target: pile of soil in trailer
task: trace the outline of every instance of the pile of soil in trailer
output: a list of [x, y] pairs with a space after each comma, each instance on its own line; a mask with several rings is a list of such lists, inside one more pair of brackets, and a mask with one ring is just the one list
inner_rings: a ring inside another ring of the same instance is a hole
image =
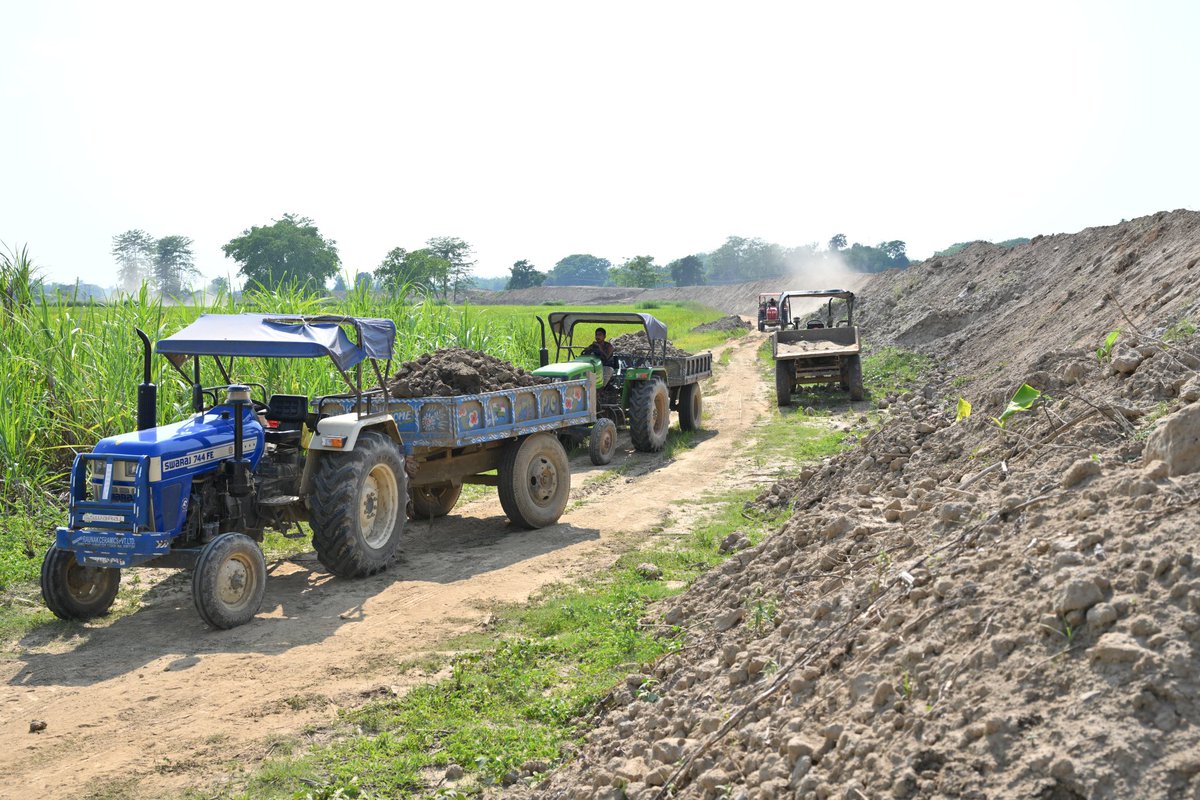
[[[649, 357], [651, 353], [650, 343], [644, 331], [625, 333], [611, 340], [615, 354], [622, 355], [633, 355], [641, 357]], [[666, 344], [666, 357], [690, 357], [692, 354], [677, 348], [668, 340]], [[660, 356], [664, 353], [662, 343], [655, 342], [653, 352], [654, 356]]]
[[737, 315], [729, 315], [713, 321], [700, 324], [691, 329], [692, 332], [724, 331], [747, 330], [752, 329], [752, 324], [748, 321]]
[[[599, 710], [583, 749], [544, 782], [505, 796], [552, 798], [942, 798], [1196, 798], [1200, 796], [1200, 572], [1195, 533], [1200, 517], [1200, 340], [1184, 313], [1196, 301], [1172, 293], [1199, 261], [1200, 243], [1176, 236], [1198, 216], [1176, 211], [1156, 235], [1176, 257], [1160, 261], [1149, 302], [1139, 281], [1107, 300], [1108, 317], [1090, 304], [1084, 310], [1099, 339], [1068, 349], [1053, 341], [958, 341], [954, 331], [940, 330], [941, 362], [921, 383], [888, 399], [883, 425], [834, 458], [804, 467], [762, 494], [754, 504], [794, 510], [782, 529], [758, 545], [741, 549], [679, 596], [650, 611], [645, 624], [686, 632], [682, 648], [616, 686]], [[1021, 290], [1042, 298], [1132, 233], [1125, 229], [1100, 236], [1093, 230], [1058, 239], [1050, 253], [1069, 252]], [[1022, 383], [1043, 392], [1031, 408], [996, 422]], [[981, 376], [955, 372], [959, 360], [1004, 367]], [[948, 309], [955, 299], [939, 290], [924, 295], [929, 308]], [[970, 324], [997, 331], [1009, 323], [977, 313]], [[1123, 329], [1111, 350], [1095, 352], [1107, 330]], [[960, 397], [973, 403], [971, 416], [957, 418]], [[995, 314], [1038, 312], [1023, 303]], [[880, 314], [885, 329], [912, 330]], [[1107, 255], [1131, 270], [1119, 248]], [[932, 268], [965, 273], [953, 263]]]
[[549, 380], [529, 374], [524, 369], [485, 353], [463, 348], [449, 348], [422, 355], [415, 360], [404, 362], [388, 382], [389, 392], [396, 397], [405, 398], [465, 395], [540, 385]]

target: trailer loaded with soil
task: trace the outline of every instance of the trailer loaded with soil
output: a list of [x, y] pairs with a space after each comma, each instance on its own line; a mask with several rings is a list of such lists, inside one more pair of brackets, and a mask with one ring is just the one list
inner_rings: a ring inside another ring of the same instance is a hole
[[[550, 363], [545, 335], [546, 324], [539, 318], [542, 328], [541, 367], [532, 374], [557, 380], [577, 380], [591, 374], [599, 386], [596, 423], [563, 431], [563, 436], [589, 441], [591, 459], [596, 465], [608, 464], [615, 453], [617, 430], [628, 427], [634, 448], [643, 452], [660, 452], [666, 444], [671, 411], [677, 411], [681, 431], [700, 429], [703, 405], [700, 383], [712, 374], [712, 353], [690, 354], [673, 347], [668, 340], [666, 325], [648, 313], [563, 311], [549, 314], [547, 320], [556, 346], [555, 363]], [[642, 330], [613, 339], [611, 356], [602, 352], [592, 338], [596, 328], [637, 325]], [[590, 325], [582, 342], [574, 341], [576, 327], [581, 324]]]
[[794, 308], [806, 299], [828, 299], [816, 312], [807, 316], [797, 313], [793, 318], [793, 327], [781, 329], [771, 334], [771, 347], [774, 360], [777, 401], [780, 407], [790, 406], [795, 389], [802, 385], [837, 384], [854, 402], [864, 398], [859, 332], [853, 321], [854, 293], [846, 290], [785, 291], [782, 301]]

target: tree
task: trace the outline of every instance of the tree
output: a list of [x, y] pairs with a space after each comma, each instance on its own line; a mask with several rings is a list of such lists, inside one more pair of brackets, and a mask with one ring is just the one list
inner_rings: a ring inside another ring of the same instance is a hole
[[539, 272], [528, 260], [523, 259], [514, 263], [510, 269], [510, 277], [505, 287], [507, 289], [520, 289], [541, 286], [546, 280], [548, 274]]
[[293, 281], [301, 285], [324, 287], [328, 279], [338, 272], [340, 261], [335, 242], [322, 236], [311, 219], [287, 214], [267, 226], [254, 226], [222, 247], [223, 252], [241, 265], [239, 272], [246, 277], [248, 283], [256, 283], [265, 288], [273, 288], [285, 282]]
[[698, 255], [690, 255], [672, 262], [668, 266], [672, 279], [676, 286], [691, 286], [704, 284], [704, 262]]
[[345, 279], [342, 273], [339, 272], [334, 279], [333, 291], [340, 292], [345, 292], [347, 287]]
[[408, 252], [403, 248], [397, 247], [390, 251], [375, 272], [375, 276], [381, 287], [392, 292], [403, 292], [414, 291], [427, 294], [440, 290], [444, 293], [452, 283], [450, 275], [452, 264], [444, 258], [440, 257], [429, 248]]
[[847, 247], [847, 239], [845, 235], [841, 233], [837, 233], [829, 240], [829, 249], [835, 252], [837, 252]]
[[440, 280], [441, 297], [457, 299], [458, 291], [468, 289], [473, 284], [472, 271], [476, 261], [470, 260], [472, 246], [458, 237], [433, 237], [426, 242], [427, 247], [435, 256], [449, 263], [449, 268]]
[[601, 286], [607, 284], [609, 279], [609, 269], [613, 266], [609, 260], [588, 254], [574, 254], [559, 260], [546, 278], [546, 285], [559, 286], [579, 285], [592, 286]]
[[227, 294], [231, 291], [228, 278], [223, 276], [218, 276], [211, 281], [208, 287], [208, 292], [214, 295]]
[[636, 256], [627, 260], [619, 266], [610, 270], [610, 274], [614, 283], [619, 286], [642, 288], [652, 288], [662, 283], [665, 276], [663, 268], [655, 265], [653, 256]]
[[156, 256], [156, 243], [154, 238], [144, 230], [133, 229], [113, 237], [113, 247], [111, 252], [119, 266], [119, 285], [122, 291], [129, 293], [137, 292], [143, 281], [150, 279], [150, 272]]
[[758, 238], [747, 239], [731, 235], [721, 247], [709, 254], [708, 267], [710, 276], [719, 280], [751, 280], [782, 275], [787, 272], [783, 248], [776, 244], [770, 243]]
[[155, 246], [155, 258], [153, 266], [153, 279], [160, 296], [169, 297], [179, 295], [190, 288], [190, 280], [199, 274], [194, 265], [194, 258], [191, 248], [192, 240], [186, 236], [174, 235], [158, 239]]
[[363, 271], [355, 274], [354, 280], [355, 290], [370, 291], [374, 285], [374, 277], [371, 271]]

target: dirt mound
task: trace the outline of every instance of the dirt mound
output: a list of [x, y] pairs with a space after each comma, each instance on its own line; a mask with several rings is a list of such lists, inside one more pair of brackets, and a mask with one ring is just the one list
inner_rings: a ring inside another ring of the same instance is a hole
[[713, 321], [701, 324], [692, 328], [690, 332], [724, 331], [747, 330], [752, 329], [752, 324], [736, 314], [732, 314]]
[[1160, 333], [1186, 316], [1194, 321], [1200, 313], [1200, 294], [1196, 290], [1200, 260], [1200, 212], [1178, 211], [1155, 214], [1112, 226], [1089, 228], [1078, 233], [1035, 237], [1030, 243], [1009, 248], [978, 242], [951, 257], [929, 259], [908, 269], [890, 271], [872, 279], [860, 292], [858, 321], [870, 345], [889, 343], [926, 352], [948, 361], [960, 379], [981, 390], [1004, 389], [1049, 351], [1077, 348], [1096, 350], [1108, 332], [1119, 328], [1129, 333], [1135, 325], [1147, 333]]
[[521, 368], [482, 352], [461, 348], [450, 348], [423, 355], [412, 361], [404, 362], [388, 382], [389, 393], [397, 397], [421, 397], [472, 394], [539, 385], [548, 380], [530, 374]]
[[[616, 354], [634, 355], [642, 357], [649, 357], [651, 353], [650, 341], [644, 331], [637, 331], [624, 334], [610, 340]], [[666, 344], [666, 357], [688, 357], [692, 354], [677, 348], [668, 340]], [[656, 343], [654, 347], [654, 355], [661, 355], [663, 351], [662, 346]]]
[[[1026, 342], [984, 341], [982, 335], [938, 337], [951, 353], [925, 385], [886, 400], [888, 420], [845, 452], [772, 487], [755, 502], [795, 510], [778, 534], [738, 553], [653, 614], [646, 622], [685, 629], [687, 646], [615, 688], [576, 760], [530, 793], [538, 797], [659, 797], [679, 797], [808, 798], [925, 797], [1052, 798], [1195, 797], [1200, 788], [1200, 575], [1194, 536], [1200, 505], [1200, 342], [1193, 334], [1162, 338], [1127, 331], [1110, 353], [1099, 358], [1090, 343], [1072, 349], [1027, 333]], [[984, 365], [988, 353], [1009, 352], [1003, 373], [976, 375], [973, 414], [957, 421], [963, 363]], [[973, 318], [978, 331], [1019, 330], [1004, 316], [1039, 314], [1032, 300]], [[1160, 329], [1140, 281], [1120, 287], [1139, 326]], [[1023, 289], [1033, 298], [1055, 295], [1076, 263], [1068, 260]], [[1167, 262], [1157, 274], [1178, 280], [1199, 245], [1162, 231], [1183, 262]], [[996, 424], [1021, 381], [1044, 392], [1033, 405]], [[892, 332], [913, 327], [876, 309], [873, 323]], [[1090, 309], [1084, 316], [1103, 328], [1112, 307]]]

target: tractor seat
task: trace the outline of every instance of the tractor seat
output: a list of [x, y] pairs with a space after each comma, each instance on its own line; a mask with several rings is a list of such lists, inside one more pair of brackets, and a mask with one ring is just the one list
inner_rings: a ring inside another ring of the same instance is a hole
[[308, 397], [300, 395], [283, 395], [277, 394], [270, 397], [265, 415], [271, 426], [264, 429], [265, 440], [270, 443], [300, 444], [302, 425], [307, 417], [308, 409]]

